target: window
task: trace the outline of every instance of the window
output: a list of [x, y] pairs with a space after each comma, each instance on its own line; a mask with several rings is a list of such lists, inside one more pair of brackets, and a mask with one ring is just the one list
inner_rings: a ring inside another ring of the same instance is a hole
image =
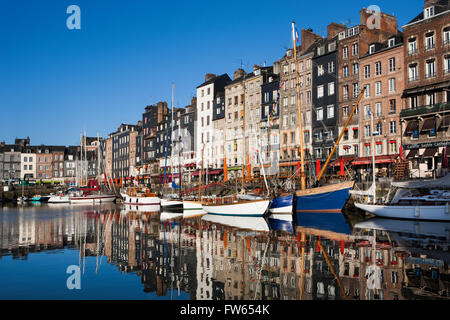
[[318, 76], [322, 76], [324, 73], [324, 67], [323, 65], [319, 65], [317, 70]]
[[375, 67], [375, 71], [376, 75], [381, 75], [382, 73], [382, 66], [381, 62], [376, 62]]
[[365, 128], [365, 137], [370, 137], [371, 134], [370, 125], [366, 125]]
[[395, 141], [391, 141], [389, 145], [390, 150], [389, 151], [390, 154], [396, 154], [397, 152], [397, 143]]
[[[358, 139], [359, 133], [359, 132], [358, 128], [354, 128], [353, 131], [353, 139]], [[357, 153], [358, 149], [356, 148], [355, 147], [356, 153], [354, 154], [358, 154], [358, 151]]]
[[417, 53], [417, 41], [415, 37], [408, 39], [408, 55], [412, 55], [416, 53]]
[[429, 78], [434, 77], [436, 76], [435, 67], [435, 60], [433, 59], [429, 59], [431, 60], [427, 60], [426, 63], [425, 78]]
[[450, 73], [450, 55], [446, 55], [444, 58], [444, 75]]
[[343, 77], [348, 77], [348, 66], [344, 66], [343, 69]]
[[435, 41], [434, 32], [430, 32], [425, 35], [425, 51], [427, 51], [431, 50], [435, 48]]
[[450, 26], [445, 28], [444, 27], [443, 34], [443, 44], [445, 45], [450, 44]]
[[352, 50], [353, 56], [354, 56], [358, 55], [359, 51], [357, 42], [356, 44], [355, 42], [352, 46]]
[[418, 65], [416, 64], [413, 64], [409, 65], [409, 70], [408, 81], [410, 82], [418, 80]]
[[395, 44], [395, 38], [391, 38], [393, 39], [389, 39], [388, 42], [388, 47], [393, 47]]
[[317, 87], [317, 98], [322, 98], [324, 95], [324, 87], [325, 86], [321, 85]]
[[343, 117], [348, 117], [349, 113], [349, 108], [348, 106], [344, 106], [343, 109]]
[[364, 108], [364, 114], [366, 119], [369, 119], [371, 115], [370, 105], [366, 105]]
[[395, 113], [396, 111], [396, 99], [391, 99], [389, 102], [390, 106], [389, 113]]
[[348, 58], [348, 47], [344, 47], [343, 50], [343, 57], [344, 59]]
[[370, 144], [366, 144], [365, 147], [365, 156], [370, 156], [371, 152], [371, 149]]
[[354, 63], [353, 66], [353, 74], [356, 75], [359, 73], [359, 65], [358, 63]]
[[380, 142], [376, 144], [376, 154], [381, 155], [382, 153], [382, 143]]
[[382, 135], [382, 125], [381, 123], [377, 123], [376, 128], [376, 132], [372, 133], [375, 135]]
[[335, 86], [334, 82], [332, 82], [328, 84], [328, 94], [329, 96], [334, 95], [335, 91]]
[[370, 84], [366, 84], [368, 85], [365, 85], [365, 91], [364, 96], [367, 97], [365, 98], [370, 97], [371, 89], [371, 88]]
[[395, 78], [390, 78], [389, 81], [389, 92], [395, 92], [396, 88], [396, 83]]
[[366, 65], [364, 68], [364, 76], [366, 79], [370, 78], [370, 65]]
[[424, 18], [427, 19], [433, 16], [434, 16], [435, 13], [434, 6], [433, 6], [426, 8], [424, 11]]
[[335, 69], [335, 65], [334, 61], [332, 61], [328, 63], [328, 72], [330, 73], [334, 73]]
[[359, 93], [359, 87], [358, 83], [354, 83], [353, 86], [353, 97], [357, 97]]
[[329, 119], [334, 118], [334, 105], [331, 105], [327, 106], [327, 118]]
[[371, 46], [370, 44], [369, 50], [369, 54], [371, 54], [375, 53], [375, 46], [373, 43]]
[[396, 121], [391, 121], [390, 124], [390, 132], [391, 134], [395, 134], [396, 132]]
[[343, 97], [344, 99], [348, 99], [349, 95], [349, 90], [348, 85], [344, 85], [343, 88]]
[[391, 72], [395, 71], [396, 67], [396, 60], [395, 58], [391, 58], [390, 60], [389, 58], [389, 72]]
[[436, 103], [435, 100], [435, 93], [431, 93], [426, 95], [426, 99], [427, 105], [434, 105]]
[[377, 81], [379, 82], [376, 82], [375, 87], [375, 93], [376, 95], [380, 95], [382, 91], [382, 85], [381, 81]]
[[317, 118], [318, 121], [323, 120], [323, 108], [317, 108], [316, 112]]
[[382, 104], [380, 103], [376, 103], [375, 106], [375, 117], [381, 117], [382, 113]]

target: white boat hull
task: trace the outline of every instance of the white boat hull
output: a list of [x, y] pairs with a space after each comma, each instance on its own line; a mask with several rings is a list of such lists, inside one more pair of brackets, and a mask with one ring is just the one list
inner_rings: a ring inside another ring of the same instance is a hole
[[68, 196], [51, 196], [48, 201], [48, 203], [69, 203], [70, 201], [70, 197]]
[[203, 205], [203, 209], [209, 214], [215, 215], [236, 216], [247, 216], [262, 217], [266, 212], [268, 208], [270, 201], [268, 200], [260, 200], [258, 201], [243, 201], [233, 204], [227, 204], [221, 205], [219, 204]]
[[183, 200], [183, 210], [202, 210], [203, 208], [203, 206], [201, 202], [195, 201]]
[[111, 203], [115, 201], [116, 200], [116, 196], [112, 195], [89, 195], [91, 196], [71, 197], [70, 199], [70, 203], [73, 204], [92, 204], [107, 203]]
[[270, 208], [269, 211], [270, 213], [275, 214], [288, 214], [292, 215], [293, 210], [293, 206], [291, 205], [289, 206], [288, 206], [277, 208]]
[[121, 195], [124, 202], [123, 203], [128, 205], [145, 206], [152, 206], [157, 205], [159, 206], [161, 202], [161, 199], [157, 197], [133, 197], [123, 193]]
[[424, 220], [450, 221], [450, 210], [449, 206], [403, 206], [375, 205], [355, 203], [356, 207], [380, 217], [405, 219]]

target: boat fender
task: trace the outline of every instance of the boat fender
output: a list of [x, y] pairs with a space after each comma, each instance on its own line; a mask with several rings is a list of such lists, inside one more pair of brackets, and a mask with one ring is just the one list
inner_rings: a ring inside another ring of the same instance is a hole
[[445, 208], [445, 214], [448, 214], [446, 215], [450, 214], [450, 207], [449, 202], [447, 202]]

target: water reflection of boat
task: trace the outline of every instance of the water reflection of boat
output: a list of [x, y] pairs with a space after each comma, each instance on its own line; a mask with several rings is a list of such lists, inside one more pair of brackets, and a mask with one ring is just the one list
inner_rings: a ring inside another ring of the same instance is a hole
[[202, 216], [206, 214], [206, 211], [199, 209], [201, 210], [183, 210], [182, 212], [162, 211], [160, 217], [160, 221], [165, 221], [183, 219], [187, 219]]
[[375, 218], [354, 224], [354, 228], [359, 229], [370, 229], [388, 231], [405, 234], [413, 234], [422, 236], [442, 238], [443, 240], [450, 241], [450, 222], [417, 221], [407, 220], [401, 220], [378, 218]]
[[271, 230], [290, 232], [291, 234], [294, 230], [293, 223], [293, 217], [292, 213], [290, 214], [277, 214], [273, 213], [269, 215], [268, 220], [269, 225]]
[[122, 210], [126, 212], [133, 211], [137, 213], [141, 213], [158, 212], [160, 209], [160, 205], [144, 205], [128, 204], [124, 204]]
[[295, 223], [297, 231], [301, 232], [305, 231], [312, 234], [318, 235], [322, 235], [326, 236], [331, 239], [348, 238], [351, 234], [351, 230], [349, 225], [346, 219], [342, 213], [319, 212], [303, 212], [300, 214], [296, 213], [295, 218]]
[[228, 226], [233, 227], [244, 230], [250, 230], [254, 231], [267, 232], [269, 231], [269, 227], [265, 219], [261, 217], [235, 217], [215, 215], [207, 214], [202, 217], [202, 221], [206, 221], [219, 224]]

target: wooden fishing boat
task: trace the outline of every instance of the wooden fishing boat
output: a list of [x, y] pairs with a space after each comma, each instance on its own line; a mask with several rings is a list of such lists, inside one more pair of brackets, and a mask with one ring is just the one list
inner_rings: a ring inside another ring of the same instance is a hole
[[156, 194], [151, 192], [148, 188], [138, 187], [128, 187], [120, 193], [124, 204], [128, 205], [141, 206], [160, 206], [161, 200]]
[[235, 216], [248, 217], [260, 217], [264, 216], [267, 211], [270, 201], [265, 199], [261, 200], [239, 200], [232, 197], [226, 197], [222, 198], [219, 198], [209, 203], [208, 202], [203, 204], [203, 208], [208, 214], [217, 215]]

